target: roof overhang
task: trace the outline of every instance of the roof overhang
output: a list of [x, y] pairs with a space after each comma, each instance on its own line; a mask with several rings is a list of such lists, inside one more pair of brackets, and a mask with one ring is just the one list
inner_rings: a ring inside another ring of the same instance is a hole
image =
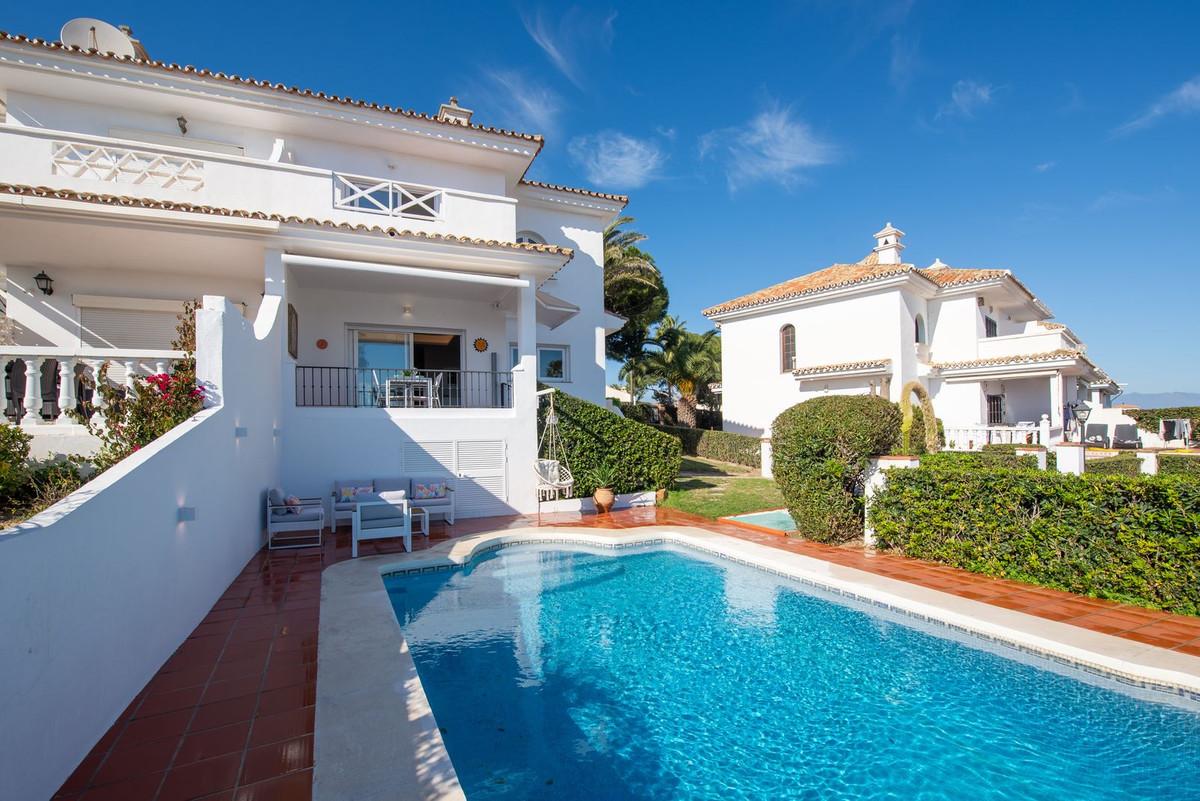
[[536, 290], [537, 318], [538, 323], [546, 325], [551, 331], [580, 313], [580, 307], [542, 290]]
[[516, 186], [514, 193], [520, 202], [561, 211], [566, 210], [608, 221], [617, 216], [627, 205], [628, 200], [604, 196], [584, 190], [574, 190], [570, 188], [537, 184], [522, 181]]
[[887, 376], [892, 374], [892, 364], [890, 359], [882, 359], [859, 362], [824, 365], [798, 368], [793, 371], [793, 376], [797, 381], [802, 383], [812, 381], [846, 378]]
[[628, 321], [625, 317], [616, 314], [610, 311], [605, 310], [603, 318], [604, 331], [606, 336], [613, 334], [622, 329]]
[[1053, 316], [1052, 311], [1010, 273], [1003, 276], [959, 283], [940, 287], [937, 294], [939, 298], [949, 298], [966, 295], [982, 296], [988, 304], [1004, 310], [1016, 321], [1024, 322], [1047, 319]]
[[715, 312], [705, 311], [705, 316], [718, 324], [769, 313], [839, 300], [850, 297], [908, 288], [923, 296], [933, 297], [938, 290], [932, 282], [911, 270], [899, 273], [865, 280], [849, 284], [810, 291], [790, 297], [767, 301], [750, 306]]

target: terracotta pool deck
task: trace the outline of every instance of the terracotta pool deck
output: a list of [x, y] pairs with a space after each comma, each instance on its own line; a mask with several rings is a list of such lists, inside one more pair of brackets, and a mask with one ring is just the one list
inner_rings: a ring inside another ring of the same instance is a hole
[[[349, 558], [349, 533], [345, 528], [321, 548], [257, 553], [195, 629], [79, 765], [54, 799], [165, 801], [204, 799], [211, 801], [288, 801], [311, 798], [318, 622], [322, 569]], [[667, 509], [641, 508], [606, 515], [548, 514], [541, 518], [520, 516], [463, 520], [453, 527], [453, 536], [539, 525], [562, 525], [620, 529], [654, 525], [697, 527], [912, 583], [970, 599], [1200, 657], [1200, 618], [1169, 614], [978, 575], [937, 564], [790, 539]], [[362, 543], [362, 556], [400, 552], [398, 540]], [[443, 526], [435, 526], [431, 538], [414, 537], [414, 549], [453, 538]]]

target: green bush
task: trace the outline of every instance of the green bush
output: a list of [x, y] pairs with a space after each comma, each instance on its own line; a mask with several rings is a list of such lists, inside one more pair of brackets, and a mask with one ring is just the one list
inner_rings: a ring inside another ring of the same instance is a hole
[[885, 488], [873, 500], [871, 515], [878, 547], [899, 551], [910, 557], [933, 560], [980, 573], [1039, 584], [1068, 591], [1157, 607], [1185, 614], [1200, 614], [1200, 482], [1169, 476], [1079, 476], [1025, 470], [930, 468], [891, 471]]
[[761, 464], [761, 447], [759, 438], [731, 432], [670, 426], [655, 426], [660, 430], [673, 436], [681, 441], [684, 455], [696, 456], [758, 468]]
[[[904, 450], [902, 443], [898, 442], [897, 447], [892, 450], [895, 455], [922, 455], [927, 453], [925, 433], [925, 427], [923, 409], [919, 406], [914, 406], [912, 410], [913, 414], [913, 422], [910, 437], [910, 453], [903, 454], [899, 453]], [[945, 438], [943, 421], [939, 418], [936, 420], [939, 447], [945, 447]]]
[[1160, 454], [1158, 458], [1159, 462], [1158, 470], [1159, 475], [1192, 477], [1200, 479], [1200, 456], [1190, 456], [1179, 454]]
[[[616, 469], [612, 489], [620, 493], [671, 488], [681, 468], [681, 448], [679, 440], [650, 426], [621, 417], [599, 406], [560, 392], [555, 392], [554, 401], [559, 420], [559, 430], [567, 455], [567, 460], [575, 480], [575, 496], [588, 497], [597, 488], [589, 476], [608, 462]], [[539, 427], [544, 426], [549, 404], [543, 400], [539, 407]]]
[[6, 423], [0, 423], [0, 498], [7, 500], [12, 498], [28, 482], [28, 471], [27, 462], [29, 457], [31, 436], [20, 428]]
[[636, 403], [618, 402], [618, 406], [624, 416], [628, 419], [647, 424], [652, 424], [651, 407], [644, 404]]
[[1121, 410], [1127, 415], [1135, 420], [1139, 428], [1149, 432], [1158, 433], [1160, 421], [1164, 419], [1176, 419], [1185, 418], [1190, 420], [1194, 431], [1200, 429], [1200, 407], [1194, 406], [1151, 409], [1127, 409]]
[[[1007, 444], [988, 444], [983, 446], [983, 452], [999, 454], [1007, 454], [1015, 456], [1017, 447], [1026, 448], [1033, 448], [1038, 446]], [[1047, 470], [1052, 471], [1057, 470], [1057, 453], [1052, 449], [1045, 449], [1047, 457]]]
[[1038, 470], [1037, 456], [1032, 455], [1018, 456], [1014, 453], [992, 452], [986, 451], [969, 451], [965, 452], [947, 451], [922, 456], [919, 463], [924, 467], [933, 467], [975, 469], [998, 468]]
[[1135, 477], [1141, 475], [1141, 460], [1134, 454], [1122, 454], [1117, 456], [1089, 459], [1085, 460], [1085, 472], [1090, 474], [1130, 476]]
[[772, 436], [774, 474], [800, 535], [814, 540], [837, 543], [851, 540], [862, 535], [862, 493], [870, 457], [892, 452], [898, 441], [901, 418], [897, 405], [875, 396], [823, 396], [798, 404], [783, 412], [774, 422]]

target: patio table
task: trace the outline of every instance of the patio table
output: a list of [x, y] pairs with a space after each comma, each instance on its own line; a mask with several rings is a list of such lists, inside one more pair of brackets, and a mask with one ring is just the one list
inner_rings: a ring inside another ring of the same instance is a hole
[[418, 401], [423, 401], [422, 405], [427, 407], [431, 405], [432, 391], [432, 379], [421, 376], [404, 376], [388, 379], [386, 384], [387, 390], [386, 404], [389, 408], [394, 407], [412, 408], [418, 405]]

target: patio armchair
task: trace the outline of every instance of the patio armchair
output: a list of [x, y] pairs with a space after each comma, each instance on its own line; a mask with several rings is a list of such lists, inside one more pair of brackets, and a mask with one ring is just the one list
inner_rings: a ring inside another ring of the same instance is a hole
[[1142, 447], [1142, 442], [1136, 425], [1130, 424], [1118, 424], [1114, 426], [1114, 432], [1112, 438], [1112, 447], [1116, 449], [1134, 449]]
[[[325, 525], [325, 511], [323, 498], [300, 498], [289, 504], [281, 489], [273, 488], [267, 492], [266, 513], [269, 550], [320, 546]], [[304, 535], [298, 536], [298, 532], [310, 532]]]
[[356, 505], [352, 518], [352, 558], [357, 558], [359, 541], [401, 537], [406, 552], [412, 552], [411, 529], [411, 511], [407, 499], [401, 498], [394, 500], [364, 501]]
[[1089, 445], [1093, 445], [1105, 448], [1111, 447], [1108, 432], [1108, 426], [1104, 424], [1088, 424], [1085, 429], [1085, 442]]

